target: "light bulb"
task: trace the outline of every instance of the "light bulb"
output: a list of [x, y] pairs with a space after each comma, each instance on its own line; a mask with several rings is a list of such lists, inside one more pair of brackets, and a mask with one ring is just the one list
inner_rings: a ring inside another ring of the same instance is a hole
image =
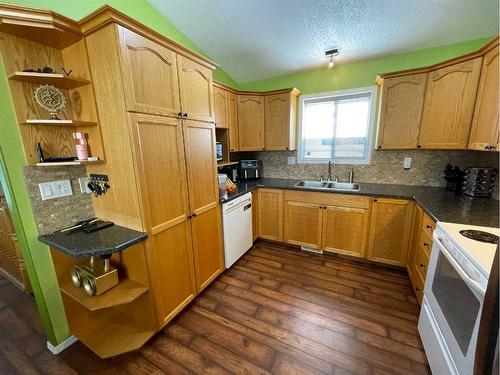
[[333, 68], [334, 66], [334, 62], [335, 61], [331, 60], [328, 65], [329, 68]]

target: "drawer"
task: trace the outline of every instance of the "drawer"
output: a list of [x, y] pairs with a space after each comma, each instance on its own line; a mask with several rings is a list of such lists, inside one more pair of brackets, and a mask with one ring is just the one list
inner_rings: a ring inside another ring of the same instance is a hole
[[413, 273], [417, 270], [420, 274], [423, 280], [425, 280], [429, 263], [429, 257], [427, 253], [424, 248], [420, 245], [419, 245], [416, 250], [414, 268]]
[[[419, 247], [423, 248], [427, 254], [427, 258], [428, 256], [430, 258], [433, 240], [432, 241], [432, 236], [429, 235], [428, 231], [422, 229], [420, 234], [419, 241]], [[417, 250], [421, 250], [418, 248], [417, 246]]]
[[433, 219], [431, 219], [428, 215], [424, 213], [423, 215], [422, 224], [422, 229], [427, 232], [427, 233], [432, 239], [432, 235], [436, 225]]
[[424, 287], [424, 281], [419, 271], [415, 269], [413, 273], [412, 271], [411, 281], [416, 297], [420, 304], [422, 303]]
[[366, 196], [358, 196], [345, 194], [333, 193], [309, 192], [304, 191], [286, 190], [285, 193], [285, 201], [292, 201], [326, 205], [341, 206], [355, 208], [361, 208], [368, 209], [370, 205], [370, 197]]

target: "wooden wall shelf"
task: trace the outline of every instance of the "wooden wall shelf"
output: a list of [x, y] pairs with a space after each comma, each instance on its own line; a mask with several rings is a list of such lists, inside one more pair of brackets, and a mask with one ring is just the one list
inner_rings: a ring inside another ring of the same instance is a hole
[[36, 125], [59, 126], [77, 126], [81, 127], [86, 126], [96, 126], [97, 122], [88, 121], [70, 120], [53, 120], [45, 119], [47, 120], [41, 119], [26, 119], [26, 121], [20, 124], [25, 125]]
[[104, 163], [104, 160], [88, 161], [90, 160], [73, 160], [75, 161], [59, 162], [41, 162], [34, 164], [34, 165], [42, 167], [59, 166], [74, 166], [78, 165], [95, 164]]
[[238, 164], [240, 162], [236, 161], [230, 162], [232, 161], [227, 162], [221, 161], [223, 162], [218, 162], [217, 165], [218, 167], [222, 167], [232, 165]]
[[135, 300], [148, 291], [148, 287], [127, 278], [127, 279], [120, 280], [120, 283], [105, 293], [99, 296], [89, 297], [82, 288], [76, 288], [69, 279], [62, 282], [59, 289], [64, 293], [78, 302], [91, 311], [95, 311], [107, 308], [129, 303]]
[[50, 84], [63, 89], [72, 89], [84, 86], [90, 84], [90, 81], [85, 79], [67, 76], [62, 75], [64, 74], [52, 73], [47, 73], [27, 72], [17, 71], [9, 77], [9, 79], [19, 81], [37, 84]]

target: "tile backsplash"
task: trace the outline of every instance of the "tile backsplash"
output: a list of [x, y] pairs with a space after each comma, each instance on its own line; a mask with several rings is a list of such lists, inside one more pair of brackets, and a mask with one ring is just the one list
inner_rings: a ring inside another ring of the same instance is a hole
[[[63, 228], [82, 220], [95, 216], [91, 195], [87, 193], [81, 193], [78, 178], [87, 176], [85, 167], [81, 166], [55, 167], [48, 167], [42, 168], [38, 167], [26, 166], [23, 171], [34, 215], [36, 220], [39, 233], [44, 234]], [[73, 195], [59, 198], [42, 201], [38, 184], [44, 182], [67, 179], [71, 181]]]
[[[354, 181], [358, 182], [414, 185], [445, 186], [446, 182], [442, 177], [442, 172], [448, 162], [454, 165], [459, 165], [462, 169], [469, 166], [492, 167], [498, 168], [499, 162], [497, 153], [474, 151], [447, 151], [425, 150], [373, 150], [370, 165], [353, 165]], [[288, 157], [296, 155], [296, 151], [264, 151], [245, 156], [261, 159], [263, 163], [263, 176], [271, 178], [317, 179], [322, 175], [326, 177], [327, 173], [327, 164], [287, 164]], [[336, 165], [331, 174], [338, 177], [340, 181], [347, 181], [350, 165]], [[412, 157], [412, 168], [408, 171], [403, 169], [403, 157]], [[498, 178], [494, 190], [494, 195], [498, 200]]]

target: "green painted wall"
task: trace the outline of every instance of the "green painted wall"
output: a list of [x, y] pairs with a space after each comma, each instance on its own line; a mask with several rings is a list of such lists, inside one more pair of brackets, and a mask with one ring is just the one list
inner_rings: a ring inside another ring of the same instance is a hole
[[490, 38], [477, 39], [460, 43], [405, 53], [356, 62], [336, 65], [333, 69], [328, 69], [327, 64], [320, 69], [303, 72], [238, 84], [239, 90], [264, 91], [289, 87], [296, 87], [304, 94], [332, 91], [374, 85], [376, 75], [380, 73], [414, 68], [429, 65], [473, 51], [484, 45]]

